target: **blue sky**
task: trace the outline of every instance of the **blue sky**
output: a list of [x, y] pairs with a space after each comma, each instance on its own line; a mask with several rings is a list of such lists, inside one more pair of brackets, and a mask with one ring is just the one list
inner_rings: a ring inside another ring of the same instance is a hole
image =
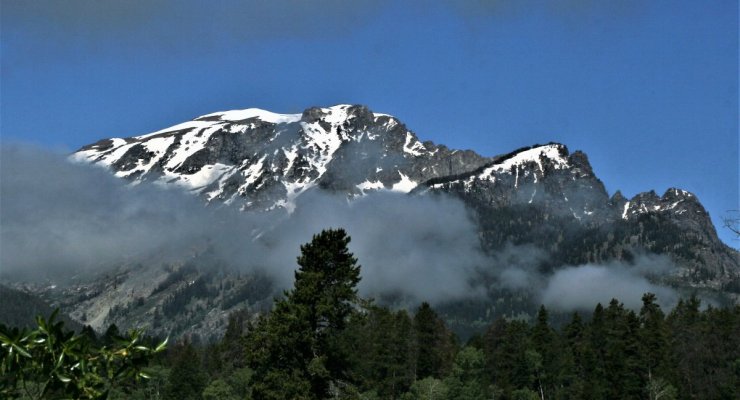
[[610, 194], [619, 189], [628, 196], [653, 188], [660, 194], [673, 185], [695, 192], [713, 217], [723, 240], [737, 248], [738, 244], [721, 224], [721, 216], [738, 207], [738, 1], [546, 1], [526, 0], [413, 2], [409, 1], [272, 1], [268, 2], [135, 0], [115, 2], [83, 1], [2, 2], [1, 19], [0, 132], [4, 141], [23, 141], [68, 151], [105, 137], [139, 135], [218, 110], [258, 107], [278, 112], [299, 112], [308, 107], [350, 103], [365, 104], [375, 111], [394, 114], [423, 139], [494, 156], [526, 145], [556, 141], [586, 152]]

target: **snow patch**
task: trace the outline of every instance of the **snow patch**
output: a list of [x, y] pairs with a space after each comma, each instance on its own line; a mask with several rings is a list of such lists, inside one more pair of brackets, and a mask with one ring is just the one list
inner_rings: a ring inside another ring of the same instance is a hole
[[546, 145], [526, 150], [520, 152], [498, 164], [495, 164], [485, 169], [480, 176], [483, 178], [491, 177], [494, 172], [502, 172], [511, 173], [512, 167], [516, 168], [531, 163], [535, 163], [541, 172], [545, 172], [542, 163], [542, 158], [549, 159], [555, 169], [566, 169], [569, 165], [566, 159], [560, 153], [560, 145]]
[[318, 172], [320, 177], [326, 172], [327, 166], [332, 159], [334, 153], [340, 146], [342, 142], [341, 138], [331, 131], [327, 132], [317, 123], [309, 123], [301, 123], [304, 136], [306, 140], [307, 144], [305, 148], [311, 150], [312, 148], [315, 150], [307, 152], [311, 157], [307, 160], [312, 167]]
[[426, 150], [422, 144], [409, 132], [406, 133], [405, 143], [403, 149], [404, 152], [410, 154], [414, 156], [419, 156], [423, 155], [423, 151]]
[[183, 130], [187, 129], [192, 130], [196, 130], [206, 128], [214, 124], [213, 122], [207, 121], [188, 121], [165, 128], [157, 131], [142, 135], [133, 137], [139, 139], [145, 139], [155, 135], [174, 132]]
[[165, 169], [174, 170], [181, 166], [187, 159], [200, 150], [204, 148], [211, 135], [221, 129], [221, 126], [217, 125], [212, 125], [203, 130], [195, 130], [188, 132], [181, 136], [179, 146], [172, 152], [172, 156], [167, 162]]
[[100, 164], [104, 165], [109, 166], [119, 160], [129, 149], [139, 143], [136, 142], [130, 143], [122, 145], [116, 148], [106, 155], [100, 160]]
[[263, 156], [260, 160], [253, 164], [243, 171], [243, 175], [246, 182], [237, 189], [236, 193], [243, 195], [248, 187], [255, 182], [262, 175], [263, 166], [266, 156]]
[[213, 165], [205, 165], [196, 173], [189, 175], [180, 175], [183, 179], [179, 181], [193, 189], [198, 189], [209, 185], [215, 181], [221, 178], [222, 175], [233, 168], [233, 166], [217, 163]]
[[204, 118], [219, 117], [220, 120], [225, 121], [238, 121], [252, 118], [256, 118], [262, 121], [275, 124], [286, 123], [292, 123], [300, 121], [302, 114], [280, 114], [257, 108], [247, 108], [249, 109], [238, 110], [234, 110], [218, 112], [205, 115], [197, 118]]
[[161, 157], [166, 152], [169, 147], [174, 141], [175, 137], [172, 136], [168, 137], [159, 137], [150, 139], [142, 143], [145, 148], [149, 151], [155, 153]]
[[622, 219], [626, 220], [627, 218], [628, 220], [628, 211], [630, 204], [629, 200], [628, 202], [625, 203], [622, 215]]
[[380, 190], [385, 188], [385, 187], [381, 181], [371, 181], [367, 180], [355, 186], [363, 192], [369, 190]]
[[310, 188], [314, 186], [312, 182], [305, 183], [297, 182], [282, 182], [286, 190], [286, 199], [276, 202], [276, 206], [282, 207], [286, 209], [289, 213], [293, 213], [296, 207], [295, 203], [295, 199], [304, 192]]
[[283, 149], [284, 156], [285, 156], [288, 162], [284, 170], [283, 171], [283, 175], [287, 174], [291, 169], [298, 154], [298, 150], [296, 145], [292, 146], [289, 150]]
[[401, 180], [393, 185], [391, 189], [393, 191], [407, 193], [414, 189], [418, 184], [410, 179], [410, 178], [399, 171], [399, 173]]

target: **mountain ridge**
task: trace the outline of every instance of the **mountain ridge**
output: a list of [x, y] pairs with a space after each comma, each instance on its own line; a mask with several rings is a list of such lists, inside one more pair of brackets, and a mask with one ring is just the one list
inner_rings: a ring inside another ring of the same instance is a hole
[[[609, 196], [603, 183], [595, 174], [586, 154], [579, 150], [571, 153], [566, 145], [554, 142], [523, 147], [499, 156], [484, 157], [471, 150], [452, 150], [429, 141], [422, 142], [403, 122], [388, 114], [375, 113], [365, 106], [341, 104], [325, 108], [311, 107], [298, 114], [281, 114], [255, 108], [210, 113], [148, 134], [103, 140], [83, 147], [72, 155], [74, 160], [107, 166], [118, 176], [136, 182], [150, 181], [162, 185], [175, 185], [203, 197], [206, 201], [238, 205], [242, 210], [261, 211], [283, 208], [292, 213], [297, 198], [309, 190], [318, 189], [354, 197], [381, 190], [415, 194], [430, 192], [452, 194], [473, 208], [490, 214], [490, 210], [511, 207], [538, 207], [544, 212], [543, 221], [529, 221], [530, 225], [542, 225], [553, 215], [574, 221], [583, 228], [593, 229], [620, 221], [639, 226], [641, 216], [657, 215], [696, 243], [711, 248], [702, 266], [719, 263], [733, 268], [707, 266], [722, 279], [736, 280], [735, 271], [740, 268], [733, 251], [720, 242], [708, 214], [693, 193], [672, 187], [661, 197], [651, 190], [626, 199], [619, 191]], [[654, 251], [652, 241], [635, 239], [634, 231], [627, 240]], [[506, 240], [499, 238], [488, 244], [492, 249], [502, 246]], [[721, 261], [711, 255], [716, 250], [722, 254]], [[718, 289], [723, 283], [715, 282], [707, 285]]]
[[[133, 184], [173, 185], [203, 198], [206, 203], [232, 205], [246, 212], [281, 210], [294, 213], [298, 198], [310, 191], [326, 192], [352, 199], [384, 191], [410, 196], [449, 196], [459, 199], [473, 213], [482, 249], [493, 258], [513, 247], [523, 249], [532, 246], [544, 254], [534, 264], [538, 274], [552, 274], [567, 266], [629, 264], [646, 254], [669, 257], [674, 266], [667, 274], [649, 278], [685, 293], [697, 291], [718, 294], [736, 303], [740, 297], [740, 264], [737, 252], [720, 241], [705, 209], [694, 194], [672, 187], [661, 196], [650, 190], [626, 199], [619, 190], [610, 196], [583, 151], [570, 151], [566, 145], [553, 142], [524, 147], [495, 157], [482, 156], [471, 150], [452, 150], [441, 144], [423, 141], [400, 120], [358, 105], [339, 105], [325, 108], [312, 107], [299, 114], [278, 114], [258, 109], [234, 110], [208, 114], [149, 134], [102, 140], [83, 147], [70, 157], [75, 161], [100, 165]], [[72, 316], [85, 315], [99, 325], [112, 322], [123, 324], [133, 320], [165, 329], [167, 319], [177, 320], [178, 332], [219, 330], [228, 312], [236, 307], [260, 307], [270, 295], [264, 279], [245, 277], [219, 278], [207, 269], [188, 269], [186, 281], [168, 279], [194, 261], [149, 272], [164, 287], [153, 288], [144, 308], [134, 307], [139, 300], [117, 302], [115, 307], [105, 306], [114, 299], [102, 295], [111, 286], [102, 282], [89, 285], [90, 297], [84, 305], [70, 298], [60, 302], [73, 308]], [[463, 307], [466, 319], [456, 325], [467, 330], [482, 318], [493, 318], [503, 312], [517, 313], [528, 309], [526, 303], [538, 298], [516, 295], [520, 299], [503, 309], [494, 305], [513, 293], [496, 289], [496, 275], [481, 278], [490, 288], [486, 301]], [[140, 273], [123, 272], [122, 284], [141, 281]], [[456, 321], [460, 314], [459, 304], [441, 312]], [[180, 317], [173, 307], [186, 304], [189, 317]], [[198, 310], [205, 305], [218, 307], [208, 312]], [[219, 292], [217, 299], [204, 300]]]
[[[244, 208], [292, 207], [293, 200], [307, 189], [319, 185], [325, 188], [350, 190], [356, 194], [379, 187], [407, 192], [423, 178], [441, 175], [435, 170], [427, 170], [409, 162], [412, 158], [447, 159], [449, 171], [461, 171], [487, 160], [471, 151], [450, 151], [444, 146], [437, 146], [430, 142], [422, 142], [398, 120], [385, 114], [375, 114], [363, 106], [339, 105], [327, 108], [309, 108], [301, 114], [276, 114], [257, 109], [213, 113], [149, 134], [124, 138], [106, 139], [84, 147], [74, 153], [73, 159], [110, 166], [119, 177], [173, 183], [204, 195], [210, 201], [217, 198], [228, 203], [261, 191], [279, 192], [281, 203], [264, 206], [264, 202], [245, 202]], [[366, 180], [356, 181], [341, 163], [354, 155], [353, 163], [364, 158]], [[264, 181], [263, 169], [268, 169], [270, 177], [280, 177], [283, 188]], [[397, 169], [393, 172], [383, 171], [385, 166]], [[327, 178], [320, 180], [328, 171]], [[367, 159], [377, 156], [381, 159]]]

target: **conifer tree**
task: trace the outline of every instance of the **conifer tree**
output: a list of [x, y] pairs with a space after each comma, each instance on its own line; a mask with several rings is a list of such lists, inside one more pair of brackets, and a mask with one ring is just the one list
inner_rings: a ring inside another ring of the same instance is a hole
[[583, 369], [585, 374], [583, 391], [580, 398], [583, 399], [605, 399], [608, 388], [608, 384], [606, 379], [605, 354], [606, 341], [605, 340], [606, 332], [604, 318], [604, 311], [603, 306], [599, 303], [595, 308], [590, 322], [587, 327], [586, 332], [585, 345], [581, 354]]
[[337, 339], [346, 327], [358, 301], [356, 285], [359, 281], [360, 266], [348, 249], [349, 237], [343, 229], [330, 229], [313, 236], [312, 241], [302, 246], [295, 278], [294, 289], [285, 293], [285, 298], [277, 301], [271, 314], [260, 320], [248, 339], [249, 366], [253, 369], [254, 395], [255, 399], [320, 399], [328, 397], [332, 385], [344, 380], [348, 365], [347, 357], [343, 353]]
[[175, 349], [176, 352], [174, 364], [169, 376], [167, 384], [165, 388], [165, 394], [164, 398], [170, 400], [179, 400], [200, 399], [202, 392], [208, 384], [208, 376], [201, 368], [200, 358], [194, 347], [190, 343], [186, 343]]
[[454, 357], [455, 348], [452, 333], [448, 331], [444, 323], [438, 316], [428, 303], [424, 302], [418, 309], [414, 318], [414, 329], [416, 334], [417, 344], [417, 352], [416, 373], [417, 379], [422, 379], [428, 377], [441, 378], [447, 374], [451, 368]]
[[484, 400], [486, 397], [486, 393], [484, 375], [485, 357], [483, 351], [469, 346], [462, 349], [456, 356], [454, 364], [450, 375], [444, 382], [448, 390], [448, 397], [452, 399], [467, 400]]
[[605, 315], [605, 357], [604, 362], [607, 382], [609, 382], [607, 399], [638, 399], [646, 384], [643, 378], [642, 367], [640, 360], [639, 348], [637, 334], [639, 323], [637, 316], [631, 311], [626, 311], [622, 303], [613, 298], [606, 310]]
[[571, 321], [564, 329], [561, 340], [564, 346], [560, 349], [561, 361], [561, 371], [559, 372], [560, 386], [557, 392], [556, 398], [567, 398], [576, 399], [580, 398], [583, 392], [585, 373], [583, 364], [584, 342], [584, 326], [580, 314], [574, 312]]
[[537, 376], [537, 391], [544, 397], [550, 398], [557, 385], [556, 381], [560, 371], [557, 337], [554, 331], [549, 325], [549, 314], [544, 305], [541, 305], [537, 315], [537, 319], [533, 328], [531, 338], [533, 348], [542, 358], [542, 367]]
[[665, 369], [667, 360], [668, 333], [665, 323], [665, 315], [656, 301], [657, 299], [655, 295], [651, 293], [645, 293], [642, 298], [643, 305], [640, 311], [640, 327], [639, 331], [640, 351], [644, 361], [644, 367], [647, 371], [649, 383], [658, 377], [666, 377]]
[[411, 319], [405, 310], [394, 312], [385, 307], [370, 306], [364, 315], [353, 319], [344, 338], [345, 343], [349, 347], [348, 352], [351, 363], [350, 371], [353, 379], [361, 390], [373, 390], [382, 398], [397, 398], [399, 394], [407, 390], [414, 381], [415, 353], [416, 349]]

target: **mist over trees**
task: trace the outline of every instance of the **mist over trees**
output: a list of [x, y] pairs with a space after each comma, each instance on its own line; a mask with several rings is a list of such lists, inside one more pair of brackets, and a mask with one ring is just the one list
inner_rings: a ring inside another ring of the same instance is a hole
[[[533, 322], [499, 318], [482, 333], [461, 343], [429, 303], [423, 303], [411, 313], [380, 306], [357, 294], [362, 269], [348, 247], [351, 239], [343, 229], [330, 229], [313, 236], [313, 240], [301, 247], [294, 287], [276, 300], [273, 310], [255, 319], [247, 309], [231, 315], [225, 335], [218, 342], [207, 344], [185, 338], [152, 361], [146, 371], [149, 379], [136, 385], [112, 388], [107, 398], [118, 399], [440, 399], [737, 399], [740, 391], [740, 306], [722, 308], [704, 307], [698, 298], [681, 299], [668, 314], [663, 312], [654, 293], [644, 293], [638, 313], [614, 298], [607, 305], [597, 304], [587, 317], [575, 311], [565, 324], [554, 324], [546, 307], [541, 306]], [[112, 325], [100, 340], [116, 336], [117, 328]], [[0, 383], [5, 386], [13, 381], [3, 378]]]

